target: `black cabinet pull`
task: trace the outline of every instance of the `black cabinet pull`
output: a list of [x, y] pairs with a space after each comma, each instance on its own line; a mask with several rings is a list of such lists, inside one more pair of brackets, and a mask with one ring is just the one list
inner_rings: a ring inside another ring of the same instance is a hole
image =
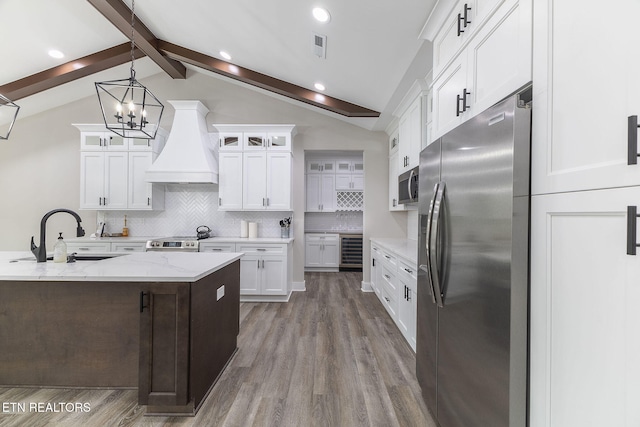
[[464, 31], [464, 29], [462, 28], [466, 28], [471, 22], [469, 18], [468, 12], [472, 9], [468, 6], [469, 5], [465, 3], [464, 8], [464, 10], [463, 14], [459, 13], [457, 17], [457, 36], [461, 36], [461, 35]]
[[633, 165], [637, 164], [637, 160], [640, 155], [638, 152], [638, 128], [640, 127], [638, 124], [638, 115], [628, 116], [628, 165]]
[[464, 7], [463, 18], [463, 25], [465, 29], [471, 22], [468, 15], [469, 11], [471, 11], [471, 7], [467, 6], [469, 5], [465, 3]]
[[[457, 95], [456, 111], [456, 115], [457, 117], [471, 107], [469, 106], [471, 105], [467, 105], [467, 97], [471, 93], [465, 88], [462, 95]], [[461, 101], [462, 103], [462, 109], [460, 106]]]
[[144, 308], [148, 308], [148, 305], [144, 305], [144, 297], [146, 293], [147, 292], [141, 291], [140, 294], [140, 312], [141, 314], [144, 310]]
[[640, 216], [637, 212], [637, 206], [627, 206], [627, 254], [636, 256], [636, 249], [640, 246], [637, 242], [637, 220]]

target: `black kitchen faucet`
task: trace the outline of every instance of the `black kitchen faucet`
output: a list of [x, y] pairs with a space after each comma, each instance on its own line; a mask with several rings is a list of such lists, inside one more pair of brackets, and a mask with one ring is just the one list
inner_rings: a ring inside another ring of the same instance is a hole
[[40, 247], [36, 246], [34, 242], [34, 237], [31, 238], [31, 252], [36, 256], [37, 262], [46, 262], [47, 255], [45, 242], [46, 232], [46, 223], [49, 217], [58, 212], [65, 212], [75, 217], [77, 221], [77, 237], [81, 237], [85, 235], [85, 231], [80, 224], [82, 221], [79, 215], [73, 211], [66, 209], [55, 209], [46, 213], [41, 220], [40, 229]]

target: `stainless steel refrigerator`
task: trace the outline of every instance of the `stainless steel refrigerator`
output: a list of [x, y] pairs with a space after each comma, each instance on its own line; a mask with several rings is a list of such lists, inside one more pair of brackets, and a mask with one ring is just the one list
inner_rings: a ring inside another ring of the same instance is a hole
[[418, 279], [416, 371], [425, 401], [441, 427], [527, 426], [527, 393], [530, 161], [531, 88], [502, 101], [456, 128], [428, 146], [421, 153], [419, 175], [419, 272]]

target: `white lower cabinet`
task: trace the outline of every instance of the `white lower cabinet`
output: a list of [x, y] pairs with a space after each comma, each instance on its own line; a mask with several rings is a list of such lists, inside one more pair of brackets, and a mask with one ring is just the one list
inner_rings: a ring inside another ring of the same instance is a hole
[[74, 252], [78, 254], [88, 253], [93, 252], [100, 252], [102, 253], [107, 252], [111, 252], [111, 242], [85, 242], [79, 243], [66, 241], [67, 249], [67, 253], [70, 254]]
[[416, 295], [417, 285], [417, 270], [415, 264], [393, 252], [393, 250], [383, 246], [377, 242], [371, 242], [371, 285], [379, 299], [411, 347], [415, 351], [416, 343], [417, 301]]
[[308, 271], [328, 270], [337, 271], [339, 266], [339, 234], [325, 234], [307, 233], [305, 236], [305, 270]]
[[288, 271], [288, 245], [284, 244], [270, 244], [260, 245], [236, 244], [236, 251], [244, 253], [244, 255], [241, 259], [240, 280], [240, 295], [284, 296], [289, 294], [291, 288]]
[[640, 186], [625, 188], [532, 196], [531, 256], [530, 421], [531, 427], [550, 426], [576, 427], [589, 426], [615, 426], [628, 427], [640, 425], [640, 309], [640, 247], [635, 256], [627, 254], [628, 238], [636, 245], [639, 237], [631, 234], [633, 224], [639, 225], [640, 218], [628, 218], [627, 206], [640, 206]]
[[397, 275], [398, 285], [401, 297], [398, 303], [398, 317], [397, 324], [406, 339], [415, 352], [416, 345], [417, 300], [416, 296], [417, 282], [417, 273], [414, 267], [404, 262], [400, 261], [398, 265]]
[[381, 268], [380, 264], [381, 262], [380, 255], [381, 257], [380, 250], [378, 245], [372, 243], [371, 248], [371, 261], [370, 280], [372, 288], [378, 296], [379, 299], [381, 299], [381, 285], [380, 280], [381, 272]]

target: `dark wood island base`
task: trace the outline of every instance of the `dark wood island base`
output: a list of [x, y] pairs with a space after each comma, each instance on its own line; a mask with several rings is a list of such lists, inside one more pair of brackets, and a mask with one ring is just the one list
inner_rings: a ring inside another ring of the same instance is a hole
[[234, 262], [194, 282], [18, 281], [0, 279], [0, 385], [5, 386], [103, 388], [138, 388], [139, 404], [147, 405], [147, 414], [194, 415], [237, 349], [237, 336], [239, 332], [239, 260]]

